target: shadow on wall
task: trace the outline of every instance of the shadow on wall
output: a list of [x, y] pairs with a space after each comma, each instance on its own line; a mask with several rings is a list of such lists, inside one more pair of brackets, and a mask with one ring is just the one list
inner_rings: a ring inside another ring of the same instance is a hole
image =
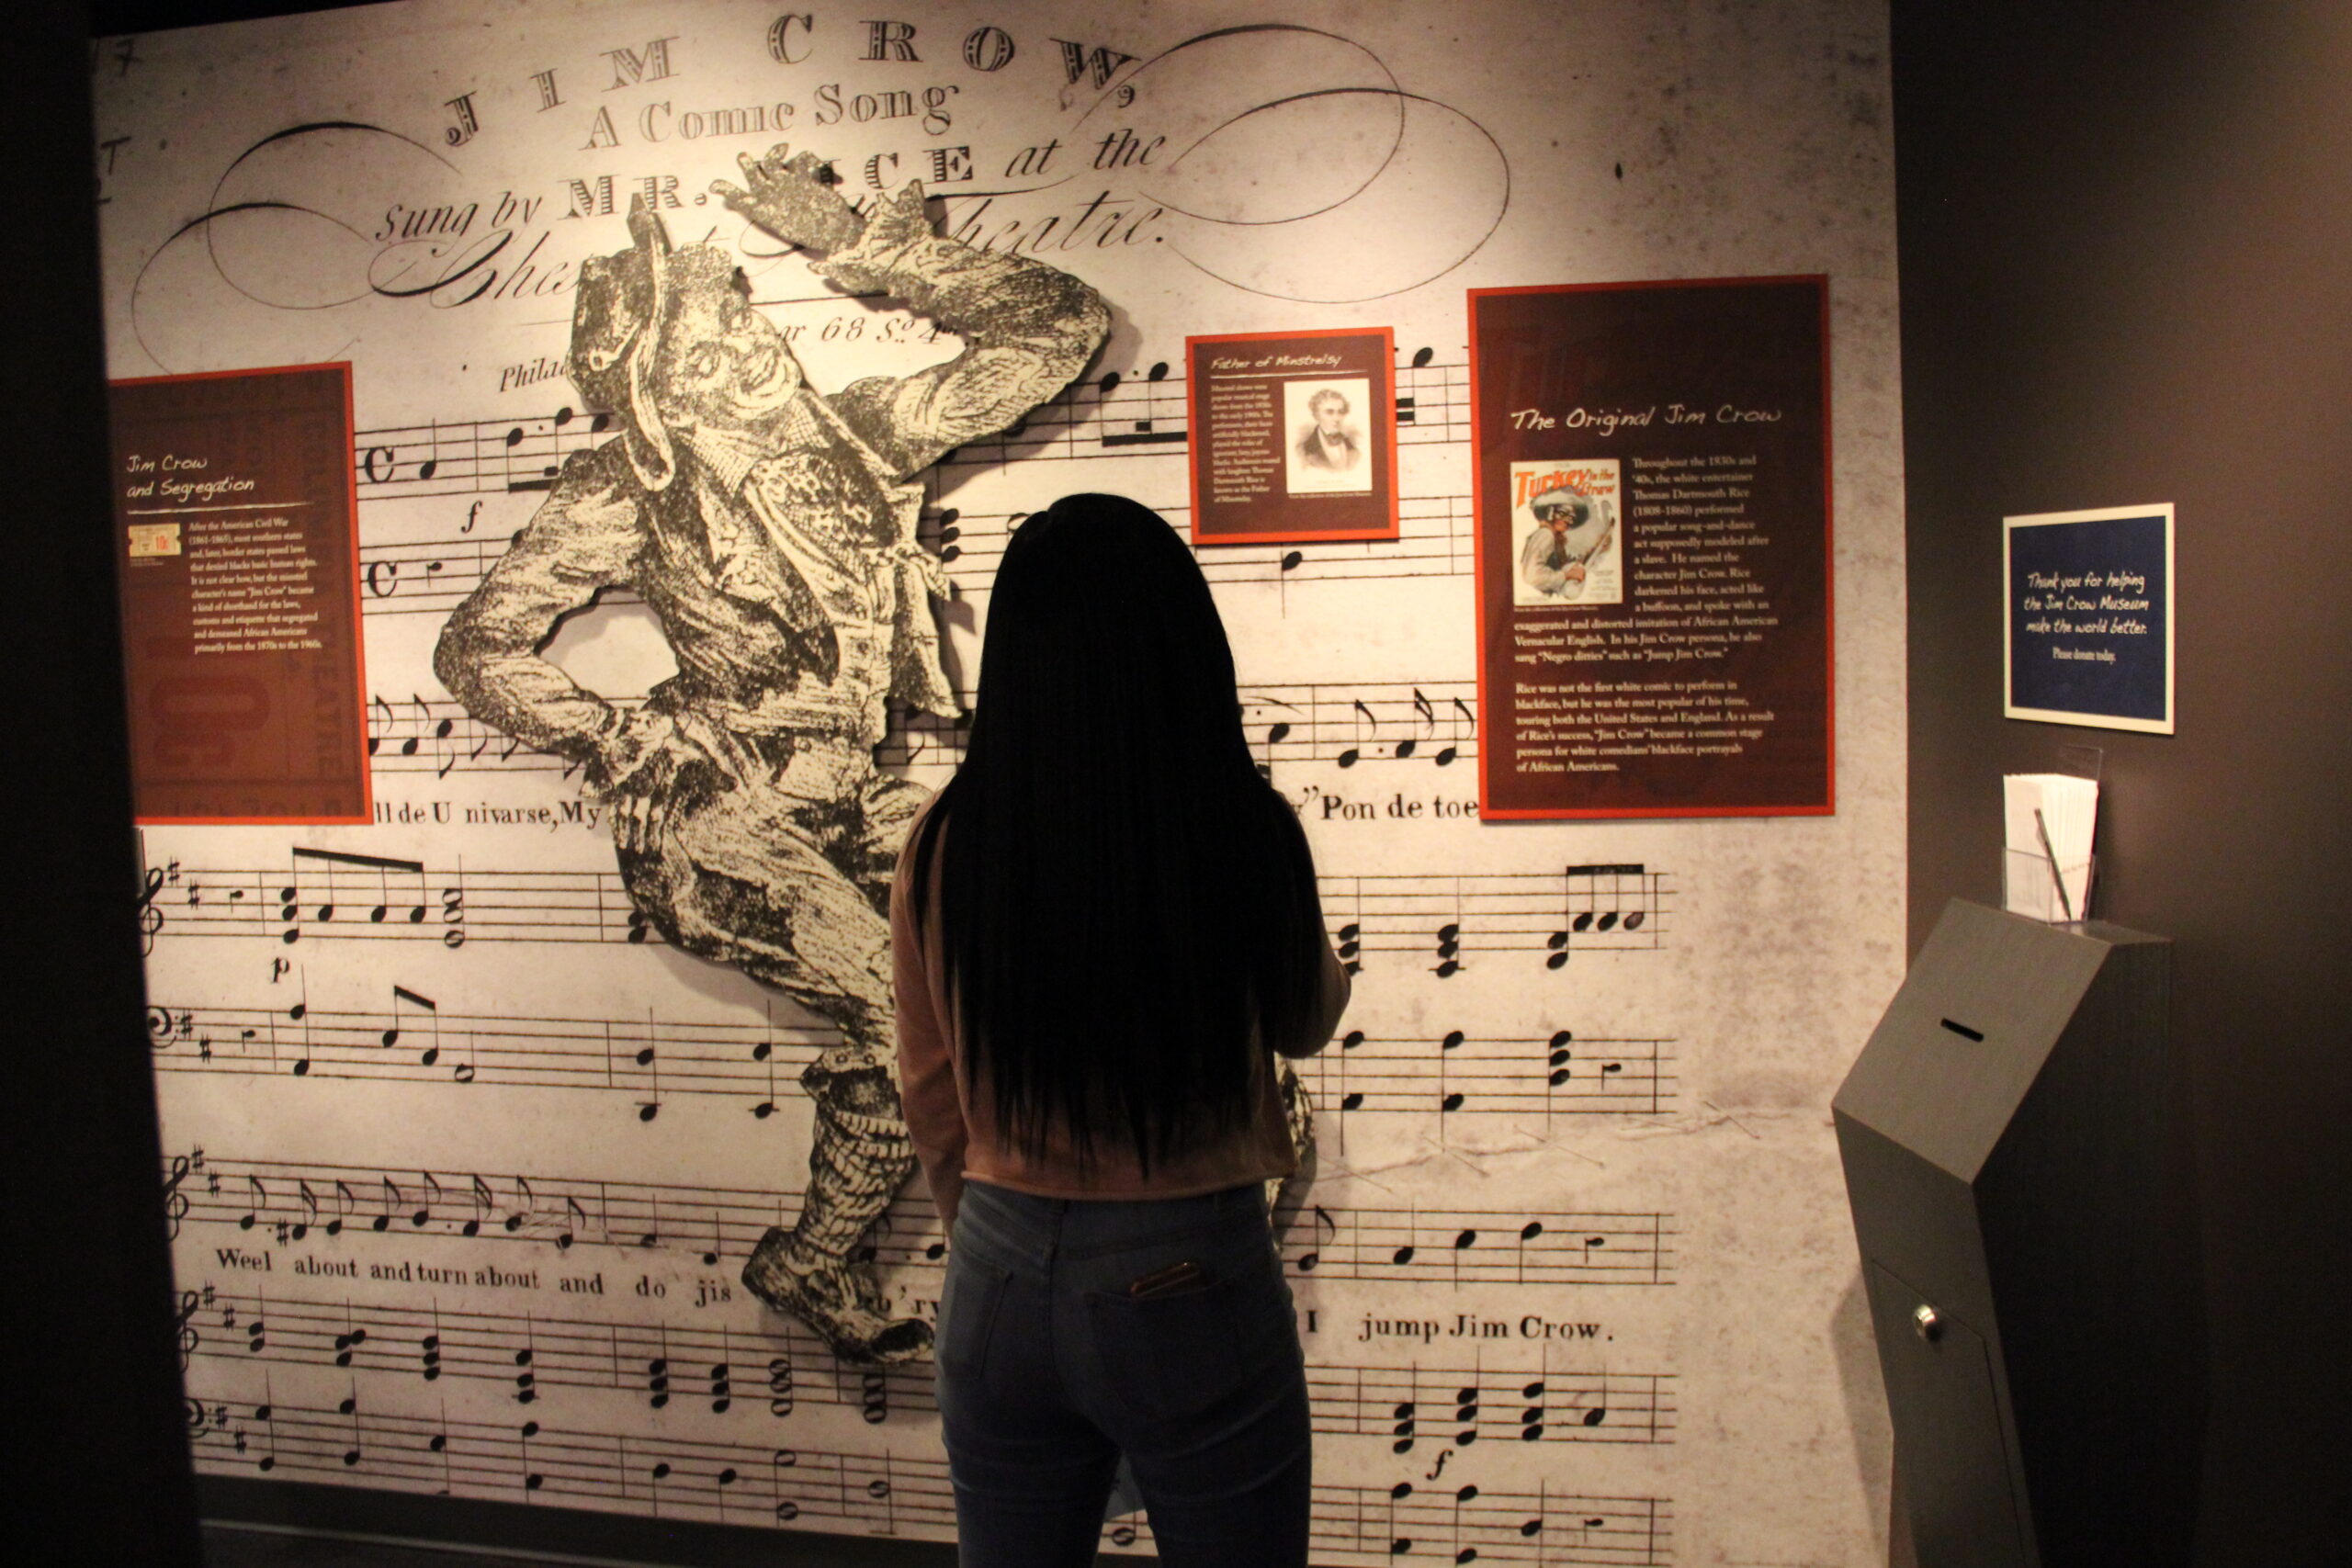
[[1873, 1530], [1873, 1562], [1888, 1562], [1893, 1451], [1892, 1432], [1866, 1287], [1857, 1264], [1839, 1297], [1829, 1325], [1831, 1346], [1863, 1495], [1867, 1500]]

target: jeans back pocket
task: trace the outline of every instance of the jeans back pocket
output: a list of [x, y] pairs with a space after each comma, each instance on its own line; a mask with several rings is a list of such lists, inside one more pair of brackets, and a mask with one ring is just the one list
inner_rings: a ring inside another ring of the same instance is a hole
[[1298, 1356], [1295, 1325], [1283, 1306], [1279, 1281], [1253, 1264], [1238, 1271], [1217, 1271], [1198, 1288], [1137, 1299], [1118, 1293], [1089, 1292], [1084, 1302], [1106, 1391], [1138, 1415], [1161, 1420], [1197, 1417], [1282, 1374], [1286, 1361]]
[[934, 1356], [940, 1374], [976, 1387], [985, 1375], [989, 1343], [1011, 1273], [1001, 1267], [961, 1250], [950, 1254], [938, 1312]]

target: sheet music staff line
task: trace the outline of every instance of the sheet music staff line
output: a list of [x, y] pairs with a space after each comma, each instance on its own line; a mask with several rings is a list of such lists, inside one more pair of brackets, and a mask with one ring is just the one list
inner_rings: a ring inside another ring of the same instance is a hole
[[[441, 1013], [431, 1029], [401, 1028], [397, 1010], [321, 1010], [295, 1003], [273, 1009], [150, 1007], [147, 1024], [158, 1070], [354, 1080], [475, 1084], [602, 1090], [632, 1097], [712, 1095], [752, 1100], [763, 1116], [778, 1105], [777, 1081], [796, 1082], [798, 1070], [838, 1037], [829, 1027]], [[1572, 1037], [1470, 1038], [1457, 1032], [1432, 1038], [1373, 1037], [1351, 1031], [1320, 1055], [1297, 1062], [1321, 1120], [1336, 1124], [1351, 1112], [1469, 1115], [1665, 1114], [1671, 1111], [1676, 1081], [1661, 1041]]]
[[[1475, 516], [1471, 496], [1447, 492], [1399, 497], [1399, 536], [1396, 540], [1220, 547], [1198, 553], [1201, 568], [1211, 584], [1285, 584], [1378, 579], [1465, 579], [1474, 571]], [[360, 547], [361, 600], [365, 615], [447, 615], [473, 592], [512, 543], [514, 533], [458, 534], [393, 539], [372, 536]], [[918, 536], [946, 562], [961, 596], [972, 599], [988, 592], [1012, 532], [1026, 513], [969, 513], [948, 508], [926, 513]], [[1157, 509], [1180, 529], [1190, 515], [1187, 503], [1172, 502]], [[616, 605], [638, 602], [627, 591], [613, 591], [604, 601]]]
[[[349, 1081], [481, 1085], [597, 1091], [616, 1096], [641, 1120], [669, 1098], [714, 1097], [746, 1100], [763, 1120], [789, 1100], [800, 1070], [840, 1037], [831, 1026], [645, 1018], [612, 1019], [456, 1012], [397, 987], [380, 1009], [322, 1009], [298, 998], [261, 1009], [151, 1004], [146, 1021], [156, 1070]], [[1672, 1111], [1676, 1081], [1666, 1041], [1574, 1036], [1472, 1038], [1459, 1030], [1432, 1037], [1377, 1037], [1349, 1030], [1317, 1055], [1296, 1062], [1322, 1127], [1336, 1133], [1351, 1113], [1524, 1118], [1593, 1115], [1663, 1115]]]
[[717, 1095], [751, 1100], [753, 1113], [764, 1119], [795, 1093], [799, 1071], [822, 1050], [840, 1042], [838, 1031], [821, 1024], [664, 1020], [654, 1014], [630, 1020], [452, 1012], [404, 992], [424, 1006], [404, 1008], [390, 994], [382, 1010], [325, 1010], [297, 1000], [268, 1008], [185, 1007], [156, 1003], [147, 1010], [149, 1035], [157, 1070], [259, 1075], [287, 1074], [316, 1079], [474, 1084], [605, 1091], [643, 1107], [671, 1096]]
[[[287, 869], [195, 866], [175, 859], [156, 869], [161, 880], [146, 911], [156, 938], [259, 937], [291, 947], [302, 942], [364, 939], [422, 942], [454, 949], [481, 942], [653, 943], [662, 941], [615, 871], [538, 871], [430, 863], [295, 846]], [[1317, 878], [1326, 917], [1342, 960], [1361, 969], [1366, 954], [1409, 955], [1442, 979], [1500, 954], [1536, 953], [1547, 968], [1562, 968], [1574, 952], [1657, 950], [1671, 923], [1669, 875], [1637, 865], [1568, 868], [1558, 873], [1324, 874]]]
[[[1239, 691], [1243, 726], [1253, 753], [1264, 764], [1327, 761], [1343, 769], [1379, 761], [1419, 761], [1442, 770], [1477, 757], [1476, 682], [1438, 680], [1250, 683]], [[579, 764], [531, 749], [472, 716], [455, 700], [413, 694], [403, 700], [378, 694], [368, 700], [368, 753], [376, 774], [430, 773], [439, 777], [469, 771], [576, 773]], [[921, 762], [951, 767], [963, 759], [966, 723], [907, 711], [876, 751], [881, 765], [901, 769]], [[605, 696], [626, 709], [643, 705], [645, 693]], [[969, 710], [973, 694], [961, 697]]]
[[[934, 1370], [928, 1362], [872, 1369], [841, 1362], [797, 1321], [765, 1314], [756, 1333], [692, 1323], [617, 1322], [555, 1314], [455, 1310], [429, 1292], [421, 1304], [236, 1290], [209, 1282], [183, 1294], [180, 1318], [187, 1352], [213, 1361], [332, 1367], [375, 1378], [435, 1382], [447, 1378], [496, 1385], [514, 1404], [542, 1406], [555, 1389], [625, 1393], [660, 1410], [672, 1404], [748, 1419], [784, 1420], [804, 1404], [851, 1409], [876, 1426], [896, 1411], [935, 1413]], [[1677, 1416], [1675, 1374], [1552, 1366], [1540, 1347], [1531, 1358], [1419, 1359], [1410, 1367], [1316, 1361], [1306, 1371], [1316, 1431], [1329, 1435], [1380, 1437], [1401, 1455], [1423, 1440], [1462, 1448], [1477, 1439], [1647, 1445], [1672, 1442]]]
[[[205, 1382], [189, 1388], [187, 1429], [199, 1461], [218, 1472], [260, 1470], [446, 1493], [614, 1507], [745, 1525], [826, 1519], [871, 1534], [953, 1530], [953, 1498], [944, 1459], [707, 1441], [579, 1429], [528, 1420], [497, 1423], [376, 1409], [354, 1397], [333, 1406], [275, 1398], [267, 1388], [221, 1389]], [[1319, 1481], [1313, 1489], [1312, 1531], [1317, 1560], [1388, 1563], [1408, 1557], [1600, 1568], [1671, 1563], [1672, 1503], [1664, 1498], [1486, 1487], [1450, 1481], [1402, 1481], [1385, 1487]], [[1121, 1547], [1148, 1539], [1148, 1526], [1124, 1520], [1106, 1527], [1104, 1536]]]
[[[425, 423], [373, 427], [354, 432], [353, 463], [361, 500], [390, 496], [452, 496], [541, 491], [551, 489], [567, 457], [597, 445], [616, 428], [610, 412], [576, 412], [567, 403], [548, 414], [523, 418], [428, 420]], [[1002, 434], [959, 448], [941, 459], [941, 468], [999, 466], [1016, 460], [1042, 461], [1183, 454], [1188, 441], [1185, 377], [1162, 362], [1141, 371], [1110, 372], [1073, 385]], [[1469, 405], [1466, 359], [1439, 362], [1422, 351], [1397, 367], [1396, 412], [1399, 446], [1442, 444], [1468, 438]]]
[[1317, 1055], [1294, 1063], [1314, 1102], [1318, 1123], [1328, 1116], [1336, 1133], [1350, 1113], [1430, 1114], [1445, 1118], [1487, 1116], [1525, 1120], [1589, 1115], [1663, 1116], [1674, 1111], [1679, 1083], [1669, 1040], [1580, 1036], [1563, 1029], [1546, 1037], [1471, 1037], [1457, 1030], [1436, 1037], [1376, 1037], [1348, 1030]]
[[[344, 1239], [390, 1234], [535, 1244], [563, 1253], [581, 1246], [687, 1251], [715, 1268], [722, 1258], [747, 1257], [769, 1225], [791, 1225], [801, 1200], [798, 1190], [758, 1190], [331, 1163], [226, 1159], [198, 1148], [167, 1161], [164, 1177], [174, 1235], [189, 1224], [232, 1229], [278, 1244], [332, 1250]], [[1386, 1207], [1317, 1200], [1282, 1218], [1284, 1266], [1299, 1276], [1393, 1282], [1668, 1286], [1674, 1283], [1676, 1224], [1670, 1214], [1635, 1212], [1552, 1213]], [[927, 1197], [908, 1192], [859, 1250], [887, 1269], [937, 1270], [947, 1247]]]
[[[973, 443], [944, 457], [942, 467], [1001, 465], [1015, 461], [1052, 461], [1120, 457], [1153, 450], [1182, 451], [1188, 439], [1185, 376], [1163, 362], [1148, 367], [1140, 383], [1129, 373], [1111, 373], [1073, 386], [1000, 435]], [[1469, 424], [1469, 388], [1466, 360], [1437, 363], [1432, 349], [1423, 348], [1397, 366], [1395, 414], [1400, 447], [1467, 439]]]

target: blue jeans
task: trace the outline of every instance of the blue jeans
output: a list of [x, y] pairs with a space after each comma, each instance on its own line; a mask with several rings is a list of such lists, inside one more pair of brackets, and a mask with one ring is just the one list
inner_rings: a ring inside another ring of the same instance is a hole
[[[1115, 1467], [1124, 1452], [1143, 1496], [1158, 1553], [1170, 1568], [1303, 1568], [1307, 1560], [1312, 1437], [1303, 1361], [1293, 1311], [1258, 1184], [1183, 1200], [1058, 1201], [968, 1182], [955, 1225], [937, 1329], [937, 1394], [955, 1489], [962, 1568], [1080, 1568], [1093, 1562]], [[1198, 1269], [1170, 1293], [1131, 1297], [1129, 1284], [1187, 1262]]]

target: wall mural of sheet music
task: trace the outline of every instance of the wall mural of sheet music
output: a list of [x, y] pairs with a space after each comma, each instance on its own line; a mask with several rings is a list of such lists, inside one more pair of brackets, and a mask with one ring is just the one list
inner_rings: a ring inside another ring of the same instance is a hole
[[[1871, 4], [1329, 6], [1202, 0], [1125, 17], [1053, 0], [783, 10], [720, 0], [516, 4], [492, 30], [456, 0], [407, 3], [106, 41], [93, 52], [109, 356], [118, 379], [346, 364], [369, 821], [150, 822], [138, 868], [191, 1438], [201, 1472], [796, 1529], [947, 1540], [953, 1524], [927, 1355], [946, 1243], [927, 1194], [854, 1110], [888, 1028], [870, 996], [775, 933], [822, 917], [859, 943], [858, 878], [958, 761], [995, 563], [1023, 517], [1074, 489], [1131, 493], [1193, 536], [1189, 340], [1392, 343], [1388, 367], [1347, 364], [1260, 399], [1264, 536], [1199, 552], [1234, 639], [1250, 744], [1306, 826], [1356, 998], [1338, 1040], [1302, 1067], [1315, 1153], [1279, 1215], [1314, 1394], [1317, 1562], [1852, 1565], [1882, 1559], [1887, 1443], [1826, 1106], [1901, 967], [1903, 820], [1900, 477], [1884, 16]], [[1836, 813], [1803, 818], [1482, 821], [1478, 560], [1467, 290], [1696, 278], [1826, 277], [1833, 440]], [[713, 914], [684, 811], [647, 813], [697, 766], [719, 811], [784, 790], [858, 824], [824, 889]], [[836, 516], [870, 519], [869, 598], [832, 606], [836, 662], [801, 667], [790, 560]], [[1396, 529], [1285, 528], [1279, 496], [1346, 497], [1365, 451]], [[689, 396], [693, 342], [722, 342], [758, 441]], [[836, 1303], [798, 1275], [745, 1268], [783, 1236], [808, 1241]], [[1148, 1519], [1110, 1522], [1108, 1549], [1148, 1551]], [[790, 674], [721, 704], [714, 681]]]

